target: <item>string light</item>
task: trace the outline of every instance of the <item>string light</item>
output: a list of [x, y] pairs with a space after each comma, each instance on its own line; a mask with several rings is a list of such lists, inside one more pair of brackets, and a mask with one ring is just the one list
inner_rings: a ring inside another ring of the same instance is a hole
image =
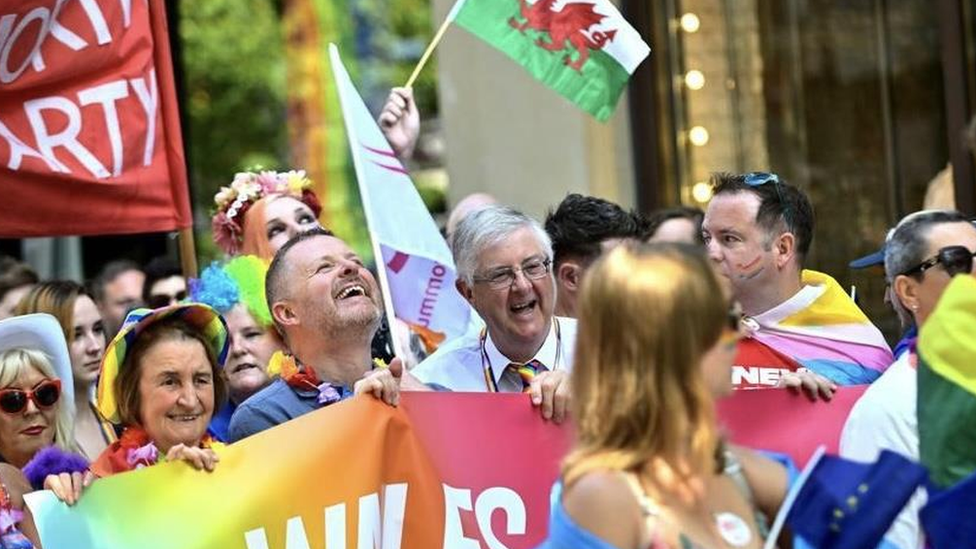
[[705, 84], [705, 78], [702, 72], [696, 69], [694, 69], [687, 72], [685, 76], [685, 83], [690, 90], [699, 90], [703, 88]]
[[702, 126], [693, 126], [689, 132], [689, 138], [692, 144], [696, 146], [703, 146], [708, 143], [710, 138], [708, 130]]
[[713, 191], [711, 185], [706, 182], [702, 181], [695, 184], [692, 188], [692, 195], [695, 200], [700, 203], [706, 203], [713, 197]]
[[700, 27], [700, 19], [695, 13], [686, 13], [680, 17], [680, 25], [683, 30], [688, 33], [694, 33], [698, 31]]

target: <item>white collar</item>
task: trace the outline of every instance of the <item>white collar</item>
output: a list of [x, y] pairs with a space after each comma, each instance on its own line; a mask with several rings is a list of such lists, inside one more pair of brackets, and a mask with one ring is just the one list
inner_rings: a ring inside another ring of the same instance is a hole
[[821, 297], [825, 290], [825, 285], [806, 284], [800, 289], [793, 296], [768, 310], [751, 317], [763, 325], [772, 325], [808, 307], [814, 302]]
[[[565, 353], [561, 353], [559, 347], [561, 343], [557, 335], [557, 318], [553, 315], [550, 325], [550, 330], [542, 345], [530, 360], [537, 360], [550, 370], [553, 370], [564, 366], [556, 363], [556, 357], [562, 355], [559, 361], [565, 361]], [[509, 364], [515, 362], [503, 354], [494, 343], [489, 332], [485, 340], [485, 350], [491, 369], [494, 380], [499, 380]]]

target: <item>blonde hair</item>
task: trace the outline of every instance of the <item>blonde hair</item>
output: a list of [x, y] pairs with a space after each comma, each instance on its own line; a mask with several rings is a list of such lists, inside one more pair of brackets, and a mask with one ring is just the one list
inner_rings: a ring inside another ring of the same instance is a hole
[[700, 480], [716, 471], [716, 453], [719, 443], [713, 401], [700, 366], [703, 356], [720, 338], [727, 310], [722, 290], [706, 258], [694, 247], [676, 244], [622, 245], [600, 260], [587, 272], [578, 303], [579, 322], [572, 382], [572, 413], [577, 425], [577, 446], [563, 462], [563, 480], [566, 486], [592, 470], [612, 470], [644, 473], [659, 490], [696, 497]]
[[[0, 352], [0, 387], [6, 387], [13, 383], [23, 370], [33, 367], [48, 379], [60, 379], [53, 366], [50, 358], [43, 352], [33, 349], [16, 348]], [[65, 403], [63, 391], [61, 397], [55, 405], [56, 413], [54, 443], [63, 449], [70, 451], [78, 451], [74, 438], [74, 418], [73, 414], [74, 402]], [[62, 385], [73, 381], [61, 379]]]
[[267, 232], [265, 215], [267, 204], [272, 200], [281, 195], [269, 195], [254, 202], [247, 211], [243, 223], [242, 245], [240, 255], [253, 255], [269, 262], [275, 255], [267, 236]]

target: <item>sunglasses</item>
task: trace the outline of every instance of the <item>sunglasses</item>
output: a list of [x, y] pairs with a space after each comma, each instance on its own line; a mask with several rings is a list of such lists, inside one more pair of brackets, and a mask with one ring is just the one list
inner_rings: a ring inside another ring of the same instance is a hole
[[762, 186], [768, 183], [774, 183], [778, 199], [783, 208], [783, 217], [786, 222], [789, 229], [793, 232], [793, 226], [789, 207], [781, 193], [780, 188], [780, 180], [777, 174], [764, 172], [751, 172], [744, 175], [743, 182], [750, 187], [757, 187]]
[[973, 258], [976, 257], [976, 253], [970, 251], [964, 246], [949, 246], [940, 249], [936, 255], [924, 261], [918, 265], [902, 273], [903, 275], [910, 276], [916, 274], [922, 274], [926, 271], [940, 264], [950, 277], [960, 274], [968, 273], [972, 271], [973, 263]]
[[146, 304], [148, 308], [155, 309], [168, 306], [184, 300], [187, 296], [186, 290], [177, 292], [175, 295], [165, 294], [154, 294], [149, 296]]
[[28, 401], [33, 401], [36, 407], [40, 409], [47, 409], [53, 406], [58, 402], [61, 392], [61, 383], [59, 379], [41, 381], [32, 390], [26, 390], [10, 388], [0, 390], [0, 410], [9, 414], [17, 414], [22, 412], [26, 409]]

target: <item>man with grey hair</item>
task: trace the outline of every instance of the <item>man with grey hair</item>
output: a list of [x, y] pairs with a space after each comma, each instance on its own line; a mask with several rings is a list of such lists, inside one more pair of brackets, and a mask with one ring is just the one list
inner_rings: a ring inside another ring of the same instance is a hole
[[464, 217], [454, 232], [451, 245], [458, 275], [456, 289], [472, 306], [486, 323], [481, 333], [463, 336], [443, 346], [411, 372], [422, 382], [458, 391], [497, 392], [529, 392], [534, 405], [539, 405], [545, 418], [560, 421], [565, 417], [569, 391], [568, 374], [571, 369], [576, 332], [576, 320], [555, 317], [555, 282], [552, 272], [552, 244], [546, 232], [537, 221], [511, 208], [500, 206], [488, 206]]
[[[915, 325], [922, 328], [953, 276], [973, 272], [973, 258], [976, 251], [976, 227], [963, 215], [957, 211], [938, 210], [914, 213], [902, 220], [887, 239], [885, 246], [885, 272], [891, 287], [893, 305], [900, 306], [909, 312]], [[864, 461], [875, 461], [882, 448], [898, 452], [915, 461], [919, 461], [919, 442], [917, 426], [917, 354], [912, 340], [907, 351], [901, 354], [882, 376], [871, 385], [851, 410], [841, 436], [840, 452], [843, 457]], [[924, 545], [917, 512], [924, 503], [924, 495], [916, 495], [897, 518], [884, 539], [900, 549], [920, 548]]]

